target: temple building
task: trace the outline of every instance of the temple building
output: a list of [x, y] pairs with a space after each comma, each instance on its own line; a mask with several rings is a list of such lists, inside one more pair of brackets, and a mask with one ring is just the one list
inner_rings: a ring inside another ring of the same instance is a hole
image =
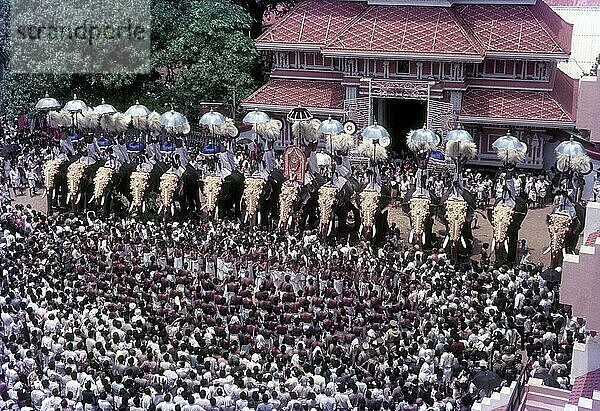
[[[572, 27], [541, 0], [379, 0], [357, 1], [325, 0], [301, 0], [257, 39], [256, 44], [270, 70], [268, 81], [242, 102], [245, 109], [259, 108], [283, 119], [290, 109], [300, 105], [311, 110], [316, 117], [325, 118], [329, 115], [344, 121], [352, 120], [359, 130], [374, 120], [385, 126], [393, 137], [393, 150], [403, 151], [406, 133], [425, 124], [443, 134], [459, 122], [472, 132], [480, 152], [474, 163], [489, 165], [498, 164], [491, 144], [509, 129], [530, 147], [523, 167], [534, 168], [549, 167], [554, 162], [553, 147], [575, 127], [578, 83], [558, 69], [557, 65], [568, 60], [571, 52]], [[289, 125], [278, 145], [285, 146], [291, 142]]]

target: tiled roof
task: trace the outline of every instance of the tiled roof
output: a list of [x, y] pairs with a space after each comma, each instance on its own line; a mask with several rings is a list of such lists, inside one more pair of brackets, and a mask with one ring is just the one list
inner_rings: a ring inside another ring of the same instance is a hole
[[484, 52], [474, 39], [468, 34], [454, 14], [449, 8], [439, 7], [393, 6], [371, 6], [368, 10], [326, 45], [325, 50], [335, 50], [390, 53], [421, 54], [454, 54], [482, 56]]
[[577, 377], [573, 383], [573, 385], [569, 399], [569, 404], [578, 404], [579, 398], [592, 398], [594, 390], [600, 390], [600, 369], [597, 369], [581, 376]]
[[292, 107], [300, 105], [307, 108], [330, 109], [342, 109], [345, 96], [345, 91], [341, 84], [337, 82], [302, 80], [272, 79], [251, 95], [242, 101], [249, 105], [253, 104], [262, 105]]
[[255, 42], [260, 43], [282, 43], [323, 44], [334, 36], [367, 7], [366, 3], [359, 2], [328, 0], [307, 0], [299, 3], [274, 25], [262, 34]]
[[599, 238], [600, 238], [600, 229], [589, 234], [587, 239], [586, 240], [584, 245], [589, 246], [594, 246], [596, 243], [596, 239]]
[[456, 7], [456, 11], [462, 18], [484, 48], [489, 52], [528, 53], [566, 53], [553, 36], [550, 30], [534, 13], [532, 7], [520, 5], [461, 5]]
[[573, 120], [564, 108], [547, 92], [482, 89], [470, 89], [464, 94], [461, 116], [495, 119], [549, 122], [572, 122]]

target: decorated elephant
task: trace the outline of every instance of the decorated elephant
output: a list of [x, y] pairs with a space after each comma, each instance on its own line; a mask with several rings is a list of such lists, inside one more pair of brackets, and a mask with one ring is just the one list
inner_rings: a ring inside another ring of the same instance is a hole
[[104, 163], [104, 161], [97, 161], [87, 156], [83, 156], [69, 165], [67, 169], [67, 193], [66, 202], [73, 212], [87, 211], [89, 200], [93, 197], [94, 185], [94, 178], [98, 170]]
[[495, 254], [497, 263], [506, 263], [511, 264], [520, 263], [516, 260], [519, 235], [519, 231], [528, 211], [526, 200], [519, 195], [514, 198], [507, 201], [500, 198], [495, 201], [494, 207], [487, 209], [487, 216], [493, 227], [493, 235], [492, 248]]
[[584, 229], [586, 209], [583, 205], [572, 200], [574, 199], [565, 193], [560, 193], [556, 198], [552, 213], [547, 216], [547, 221], [550, 238], [550, 244], [544, 253], [551, 252], [551, 267], [557, 267], [562, 264], [563, 256], [563, 252], [573, 254], [576, 252], [576, 247], [580, 236]]
[[402, 201], [402, 210], [409, 216], [411, 225], [411, 230], [409, 234], [409, 243], [416, 243], [427, 249], [431, 249], [432, 245], [435, 208], [439, 203], [439, 199], [427, 189], [415, 188], [408, 191]]
[[113, 159], [109, 159], [98, 167], [93, 179], [93, 193], [89, 203], [101, 208], [104, 216], [106, 216], [112, 211], [120, 215], [120, 210], [126, 210], [131, 203], [132, 198], [131, 194], [130, 185], [131, 175], [135, 168], [131, 163], [125, 163], [121, 164]]
[[454, 188], [446, 191], [440, 199], [439, 204], [436, 208], [436, 214], [446, 227], [446, 237], [443, 243], [443, 249], [449, 245], [454, 258], [457, 259], [462, 256], [468, 256], [472, 249], [473, 243], [472, 224], [477, 208], [476, 198], [469, 190]]
[[45, 189], [44, 193], [47, 203], [47, 211], [48, 215], [52, 214], [54, 207], [65, 206], [68, 188], [67, 187], [67, 170], [71, 162], [67, 160], [66, 157], [59, 157], [46, 161], [43, 168]]

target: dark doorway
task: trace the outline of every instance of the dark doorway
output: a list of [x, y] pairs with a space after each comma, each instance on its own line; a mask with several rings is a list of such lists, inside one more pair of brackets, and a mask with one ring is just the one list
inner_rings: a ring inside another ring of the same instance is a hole
[[[387, 129], [392, 139], [392, 143], [388, 150], [398, 155], [402, 153], [407, 154], [406, 137], [407, 133], [411, 130], [422, 128], [426, 122], [427, 102], [422, 100], [398, 99], [375, 99], [374, 104], [374, 109], [375, 119]], [[378, 118], [378, 114], [382, 114], [382, 119]]]

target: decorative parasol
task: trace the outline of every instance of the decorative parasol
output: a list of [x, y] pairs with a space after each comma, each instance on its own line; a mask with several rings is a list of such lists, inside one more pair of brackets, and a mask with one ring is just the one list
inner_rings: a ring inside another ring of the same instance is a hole
[[292, 123], [296, 121], [308, 121], [314, 118], [311, 112], [307, 109], [300, 106], [298, 106], [298, 107], [291, 110], [287, 115], [287, 117], [288, 121], [292, 122]]
[[435, 148], [439, 143], [439, 138], [432, 129], [428, 129], [424, 124], [423, 128], [414, 131], [410, 134], [407, 142], [409, 147], [413, 151], [426, 150], [430, 150]]
[[186, 117], [182, 114], [172, 109], [162, 114], [157, 121], [165, 128], [167, 132], [176, 133], [180, 133], [187, 134], [190, 130], [190, 126]]
[[344, 126], [340, 121], [332, 119], [330, 115], [327, 120], [321, 122], [317, 130], [317, 133], [327, 135], [331, 135], [331, 136], [339, 134], [344, 131]]
[[85, 111], [89, 108], [88, 107], [86, 103], [81, 100], [76, 98], [78, 97], [74, 93], [73, 100], [68, 101], [64, 106], [64, 110], [74, 113]]
[[60, 109], [61, 106], [57, 99], [52, 98], [46, 93], [44, 98], [41, 99], [36, 103], [35, 108], [39, 110], [51, 110]]
[[224, 123], [225, 121], [225, 117], [220, 113], [215, 111], [211, 108], [209, 112], [205, 113], [200, 119], [199, 122], [201, 125], [210, 126], [220, 125]]
[[497, 152], [498, 157], [508, 165], [513, 165], [524, 160], [527, 149], [527, 145], [515, 137], [510, 134], [509, 130], [506, 135], [498, 138], [492, 145], [493, 149]]
[[557, 155], [564, 155], [572, 157], [583, 156], [581, 155], [586, 155], [586, 151], [583, 145], [575, 140], [571, 137], [569, 141], [565, 141], [560, 143], [554, 150]]
[[136, 100], [136, 103], [128, 108], [124, 114], [127, 116], [134, 118], [135, 117], [146, 117], [152, 112], [144, 105], [139, 104], [139, 101]]
[[264, 112], [258, 110], [258, 107], [246, 114], [243, 120], [244, 123], [253, 125], [260, 124], [268, 123], [270, 121], [270, 117]]
[[469, 132], [463, 129], [459, 123], [456, 128], [447, 133], [445, 140], [446, 142], [445, 154], [453, 160], [466, 161], [474, 158], [477, 154], [477, 147], [473, 140], [473, 138]]
[[95, 107], [94, 110], [95, 113], [101, 115], [101, 116], [106, 115], [111, 115], [116, 113], [117, 111], [114, 106], [111, 105], [106, 103], [104, 99], [102, 99], [102, 101], [101, 105]]
[[363, 138], [371, 140], [378, 140], [384, 138], [389, 138], [390, 136], [389, 132], [382, 126], [378, 125], [376, 121], [374, 124], [366, 127], [362, 130], [361, 134]]

